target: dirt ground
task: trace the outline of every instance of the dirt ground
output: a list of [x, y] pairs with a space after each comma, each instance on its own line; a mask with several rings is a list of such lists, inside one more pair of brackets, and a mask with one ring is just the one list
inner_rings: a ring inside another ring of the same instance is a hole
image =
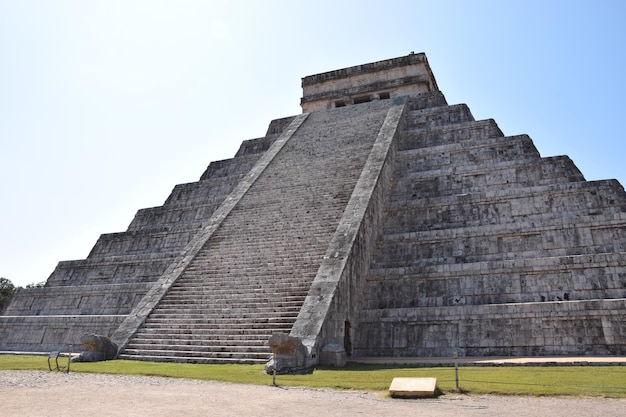
[[436, 399], [403, 400], [385, 397], [384, 393], [376, 393], [230, 384], [214, 382], [163, 378], [29, 371], [0, 371], [0, 414], [7, 417], [70, 416], [149, 416], [153, 417], [236, 416], [300, 416], [304, 417], [359, 416], [433, 416], [513, 416], [626, 417], [626, 400], [572, 397], [564, 398], [543, 398], [508, 396], [462, 395], [443, 395]]

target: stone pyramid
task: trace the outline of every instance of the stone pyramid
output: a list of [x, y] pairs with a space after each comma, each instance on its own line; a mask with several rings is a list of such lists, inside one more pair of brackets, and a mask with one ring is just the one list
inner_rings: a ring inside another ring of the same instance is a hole
[[527, 135], [504, 136], [493, 120], [474, 120], [467, 105], [449, 105], [438, 88], [424, 53], [406, 56], [304, 77], [301, 115], [271, 121], [265, 137], [244, 141], [234, 158], [211, 163], [197, 182], [176, 186], [162, 206], [139, 210], [126, 232], [102, 235], [85, 260], [60, 262], [43, 288], [19, 289], [0, 321], [0, 351], [43, 351], [65, 349], [87, 332], [110, 336], [120, 347], [120, 357], [153, 361], [262, 363], [270, 357], [267, 341], [273, 333], [287, 333], [302, 341], [308, 366], [329, 361], [323, 352], [355, 357], [376, 356], [415, 357], [517, 355], [626, 355], [626, 192], [616, 180], [587, 182], [571, 160], [565, 156], [542, 158]]

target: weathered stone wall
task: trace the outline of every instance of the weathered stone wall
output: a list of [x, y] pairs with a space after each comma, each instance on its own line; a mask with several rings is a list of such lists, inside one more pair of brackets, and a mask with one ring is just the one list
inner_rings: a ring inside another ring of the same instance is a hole
[[626, 195], [622, 186], [615, 180], [587, 182], [571, 160], [565, 156], [542, 158], [526, 135], [505, 137], [492, 120], [474, 121], [466, 105], [444, 106], [421, 109], [415, 104], [409, 113], [408, 130], [399, 143], [393, 182], [385, 209], [386, 216], [370, 269], [366, 274], [362, 310], [353, 328], [353, 353], [358, 356], [451, 356], [455, 351], [463, 355], [518, 355], [623, 354], [626, 350], [624, 311], [626, 292]]
[[531, 303], [557, 301], [574, 301], [610, 298], [615, 299], [626, 298], [626, 290], [624, 286], [623, 255], [606, 253], [574, 256], [500, 260], [469, 263], [418, 265], [401, 264], [395, 267], [375, 268], [369, 271], [367, 288], [364, 295], [364, 308], [369, 309], [382, 309], [453, 306], [516, 303]]
[[69, 345], [73, 345], [73, 352], [82, 351], [80, 344], [80, 337], [88, 331], [102, 335], [111, 335], [124, 319], [125, 315], [70, 315], [64, 316], [52, 315], [50, 316], [0, 316], [0, 351], [46, 352], [60, 350], [65, 352], [69, 350]]
[[383, 311], [364, 311], [361, 317], [354, 352], [355, 356], [450, 357], [455, 353], [466, 356], [609, 355], [623, 354], [626, 350], [626, 330], [624, 326], [625, 299], [612, 300], [590, 300], [574, 302], [526, 303], [447, 307], [387, 309]]
[[[18, 289], [18, 295], [5, 312], [5, 315], [39, 315], [43, 313], [50, 315], [95, 315], [99, 314], [108, 315], [128, 314], [132, 308], [147, 291], [148, 287], [145, 283], [127, 283], [129, 284], [49, 287], [26, 289]], [[33, 296], [28, 293], [35, 293]]]

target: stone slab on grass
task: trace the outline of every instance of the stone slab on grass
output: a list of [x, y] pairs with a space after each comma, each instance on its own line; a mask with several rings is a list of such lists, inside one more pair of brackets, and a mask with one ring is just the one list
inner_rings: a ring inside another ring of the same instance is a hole
[[412, 398], [417, 398], [434, 397], [435, 394], [437, 378], [419, 378], [397, 377], [392, 380], [389, 390], [391, 397]]

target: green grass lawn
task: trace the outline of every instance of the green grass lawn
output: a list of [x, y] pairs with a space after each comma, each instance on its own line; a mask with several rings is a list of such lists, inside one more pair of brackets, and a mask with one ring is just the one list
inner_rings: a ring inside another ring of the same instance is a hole
[[[459, 369], [459, 386], [463, 392], [478, 394], [529, 395], [582, 395], [617, 398], [626, 398], [626, 366], [566, 366], [544, 367], [538, 366], [524, 367], [520, 366], [480, 367], [465, 366]], [[391, 367], [387, 366], [350, 364], [341, 369], [318, 367], [312, 373], [303, 375], [277, 375], [276, 383], [282, 386], [302, 386], [318, 388], [346, 389], [368, 391], [386, 391], [394, 377], [437, 377], [437, 386], [443, 393], [456, 391], [454, 368], [446, 367]], [[103, 362], [71, 364], [71, 372], [158, 376], [265, 385], [272, 385], [272, 376], [265, 374], [263, 365], [206, 365], [115, 360]], [[0, 355], [0, 370], [47, 370], [47, 357], [35, 356]], [[59, 358], [59, 365], [66, 365], [67, 358]]]

